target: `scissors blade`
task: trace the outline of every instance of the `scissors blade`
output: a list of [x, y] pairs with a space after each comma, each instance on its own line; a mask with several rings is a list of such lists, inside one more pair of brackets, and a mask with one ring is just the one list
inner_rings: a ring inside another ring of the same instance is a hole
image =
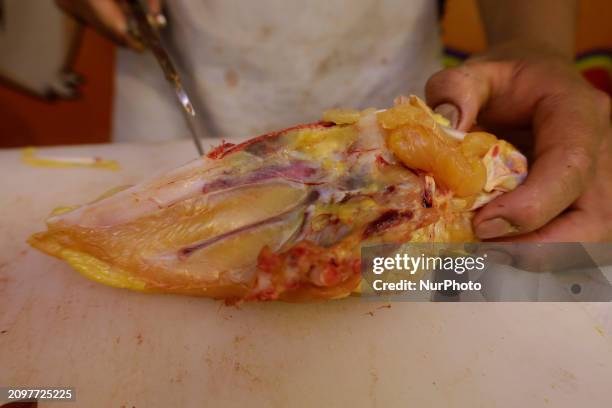
[[193, 141], [200, 156], [204, 154], [203, 148], [200, 139], [197, 134], [195, 123], [195, 111], [185, 91], [179, 81], [175, 85], [175, 92], [180, 103], [183, 108], [182, 111], [186, 121], [187, 127], [188, 127], [193, 139]]
[[143, 7], [139, 0], [124, 0], [138, 31], [138, 35], [146, 47], [151, 50], [162, 70], [166, 79], [174, 89], [189, 130], [199, 155], [203, 155], [203, 150], [195, 123], [196, 112], [181, 82], [179, 74], [169, 55], [163, 46], [157, 31], [151, 24]]

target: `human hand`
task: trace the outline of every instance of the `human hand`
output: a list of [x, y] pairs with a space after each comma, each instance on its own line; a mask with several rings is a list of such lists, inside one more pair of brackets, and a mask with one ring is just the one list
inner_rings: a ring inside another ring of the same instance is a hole
[[[98, 32], [120, 45], [127, 46], [136, 50], [143, 50], [143, 45], [135, 36], [131, 34], [128, 25], [128, 20], [121, 6], [120, 0], [56, 0], [56, 4], [66, 12], [74, 17], [81, 22], [90, 25]], [[151, 15], [156, 16], [160, 15], [161, 11], [161, 0], [147, 0], [148, 10]]]
[[[500, 137], [511, 140], [520, 147], [528, 141], [533, 149], [529, 175], [523, 184], [513, 191], [497, 198], [479, 211], [473, 221], [476, 235], [482, 239], [496, 238], [502, 240], [572, 242], [612, 241], [612, 132], [609, 95], [592, 88], [579, 74], [568, 59], [551, 52], [539, 50], [524, 52], [510, 46], [470, 60], [462, 66], [441, 71], [431, 77], [426, 86], [427, 103], [449, 119], [459, 129], [467, 132], [476, 122], [488, 129], [495, 129]], [[526, 138], [512, 140], [512, 133], [517, 130], [528, 130]], [[511, 130], [509, 135], [498, 129]]]

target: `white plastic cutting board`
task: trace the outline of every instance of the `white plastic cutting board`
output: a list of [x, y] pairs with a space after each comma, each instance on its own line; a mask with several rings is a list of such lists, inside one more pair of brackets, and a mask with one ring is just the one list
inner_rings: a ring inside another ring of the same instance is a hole
[[245, 304], [238, 309], [205, 299], [163, 295], [148, 295], [110, 288], [90, 282], [61, 262], [29, 248], [24, 241], [33, 232], [43, 229], [43, 220], [54, 206], [85, 202], [116, 185], [134, 183], [150, 173], [181, 164], [194, 156], [194, 147], [187, 141], [160, 144], [88, 146], [40, 150], [45, 154], [68, 156], [97, 156], [119, 160], [123, 170], [116, 172], [92, 169], [42, 169], [21, 164], [18, 150], [0, 150], [0, 386], [70, 386], [76, 388], [76, 403], [41, 405], [55, 407], [189, 407], [193, 406], [280, 407], [297, 406], [414, 407], [612, 407], [612, 338], [605, 324], [611, 322], [611, 304], [467, 304], [393, 303], [391, 307], [355, 299], [304, 305], [277, 303]]

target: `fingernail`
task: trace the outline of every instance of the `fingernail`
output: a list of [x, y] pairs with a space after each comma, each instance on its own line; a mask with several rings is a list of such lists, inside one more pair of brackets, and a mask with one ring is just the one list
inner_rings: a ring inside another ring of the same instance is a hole
[[167, 23], [167, 19], [166, 18], [163, 14], [160, 13], [155, 16], [155, 18], [156, 24], [158, 28], [161, 28], [166, 27]]
[[518, 232], [518, 228], [514, 226], [506, 220], [502, 218], [495, 218], [488, 220], [484, 221], [475, 226], [475, 233], [479, 239], [485, 239], [496, 238], [506, 236]]
[[452, 128], [457, 128], [458, 123], [459, 119], [459, 109], [455, 105], [448, 103], [444, 103], [437, 106], [434, 110], [434, 112], [439, 114], [449, 120]]
[[147, 20], [148, 18], [150, 24], [158, 29], [163, 28], [167, 25], [167, 21], [165, 17], [162, 13], [159, 13], [155, 14], [148, 14], [147, 16]]

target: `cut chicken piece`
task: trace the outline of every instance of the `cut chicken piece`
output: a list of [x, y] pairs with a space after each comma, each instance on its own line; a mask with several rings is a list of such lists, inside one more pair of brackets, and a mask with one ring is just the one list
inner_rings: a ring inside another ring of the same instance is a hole
[[102, 283], [135, 290], [207, 296], [231, 301], [250, 300], [304, 301], [347, 297], [360, 283], [360, 247], [365, 244], [396, 242], [466, 242], [475, 240], [470, 223], [475, 210], [498, 195], [513, 189], [526, 177], [526, 160], [513, 146], [488, 133], [476, 132], [457, 139], [457, 131], [450, 135], [437, 117], [416, 97], [398, 98], [394, 107], [384, 111], [327, 111], [324, 122], [294, 127], [255, 138], [238, 145], [223, 143], [205, 156], [172, 171], [130, 187], [118, 189], [87, 205], [65, 209], [47, 219], [47, 231], [35, 234], [28, 241], [35, 247], [69, 262], [76, 270]]

